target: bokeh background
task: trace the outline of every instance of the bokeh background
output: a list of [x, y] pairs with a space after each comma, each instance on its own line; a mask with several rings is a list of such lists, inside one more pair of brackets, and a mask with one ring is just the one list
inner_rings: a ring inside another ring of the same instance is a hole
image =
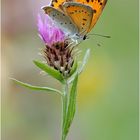
[[[81, 50], [80, 59], [82, 58], [84, 53], [87, 48], [91, 48], [91, 55], [84, 71], [80, 76], [78, 86], [77, 109], [76, 115], [69, 133], [68, 140], [138, 140], [138, 0], [129, 1], [127, 0], [109, 0], [102, 15], [92, 32], [101, 34], [110, 35], [112, 39], [108, 39], [95, 36], [90, 36], [90, 38], [80, 44], [79, 49]], [[9, 77], [13, 77], [19, 80], [30, 83], [35, 85], [56, 87], [56, 88], [61, 89], [61, 85], [55, 80], [47, 75], [41, 74], [40, 70], [31, 62], [35, 59], [43, 60], [43, 58], [38, 54], [44, 45], [38, 36], [37, 27], [37, 13], [44, 14], [40, 7], [48, 4], [50, 2], [46, 0], [35, 1], [33, 0], [2, 0], [2, 140], [59, 140], [60, 135], [61, 103], [60, 97], [56, 95], [49, 95], [45, 92], [33, 91], [18, 86], [8, 79]]]

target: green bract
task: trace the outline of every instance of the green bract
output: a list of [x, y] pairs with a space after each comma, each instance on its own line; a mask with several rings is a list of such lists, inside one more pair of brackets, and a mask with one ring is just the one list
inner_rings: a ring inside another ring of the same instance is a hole
[[69, 77], [70, 77], [76, 72], [78, 65], [77, 61], [75, 60], [71, 70], [70, 73]]
[[60, 72], [51, 67], [46, 64], [39, 61], [34, 60], [34, 62], [33, 60], [34, 64], [42, 70], [44, 71], [53, 77], [58, 80], [62, 83], [65, 83], [64, 78]]

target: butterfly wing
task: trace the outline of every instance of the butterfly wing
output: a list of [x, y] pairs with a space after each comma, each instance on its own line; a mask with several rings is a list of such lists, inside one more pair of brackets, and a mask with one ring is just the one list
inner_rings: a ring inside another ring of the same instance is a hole
[[77, 33], [78, 33], [78, 29], [77, 27], [70, 18], [70, 17], [67, 16], [62, 12], [50, 6], [45, 6], [47, 7], [43, 7], [43, 9], [48, 16], [49, 14], [49, 16], [55, 23], [55, 25], [56, 23], [58, 27], [65, 32], [65, 34], [69, 35], [73, 35]]
[[88, 32], [93, 28], [100, 16], [107, 2], [107, 0], [76, 0], [77, 2], [85, 4], [91, 6], [94, 11], [94, 13], [90, 27]]
[[87, 5], [91, 6], [94, 11], [94, 15], [93, 15], [91, 24], [89, 29], [88, 32], [92, 29], [98, 20], [107, 2], [107, 0], [52, 0], [51, 2], [51, 6], [52, 6], [57, 9], [61, 10], [62, 8], [63, 3], [66, 2], [77, 2]]
[[77, 25], [77, 26], [79, 30], [78, 32], [80, 33], [78, 34], [83, 36], [86, 35], [88, 31], [91, 24], [92, 18], [94, 13], [92, 12], [94, 12], [90, 6], [81, 4], [82, 3], [72, 2], [65, 2], [62, 6], [64, 13], [65, 13], [71, 18], [75, 25]]

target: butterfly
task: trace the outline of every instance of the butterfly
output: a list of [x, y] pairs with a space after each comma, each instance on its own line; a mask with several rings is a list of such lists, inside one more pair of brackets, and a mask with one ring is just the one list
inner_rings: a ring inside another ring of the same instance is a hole
[[54, 8], [50, 6], [44, 7], [45, 13], [48, 14], [57, 25], [59, 27], [71, 38], [74, 40], [81, 39], [85, 38], [84, 37], [87, 33], [89, 27], [91, 23], [92, 17], [94, 13], [91, 7], [87, 5], [79, 4], [81, 3], [69, 2], [65, 2], [63, 5], [63, 12]]
[[67, 2], [64, 1], [66, 0], [52, 0], [51, 4], [50, 5], [52, 6], [48, 6], [44, 7], [43, 8], [46, 14], [48, 14], [61, 29], [70, 37], [77, 40], [79, 39], [82, 40], [86, 39], [86, 35], [89, 33], [96, 23], [102, 12], [107, 0], [67, 0]]

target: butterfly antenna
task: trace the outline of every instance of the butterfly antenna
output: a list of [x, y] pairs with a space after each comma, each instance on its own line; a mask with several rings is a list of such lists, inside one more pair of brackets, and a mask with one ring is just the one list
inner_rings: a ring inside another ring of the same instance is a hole
[[111, 38], [111, 36], [109, 36], [98, 34], [95, 33], [91, 34], [88, 35], [94, 35], [103, 37], [107, 38]]

